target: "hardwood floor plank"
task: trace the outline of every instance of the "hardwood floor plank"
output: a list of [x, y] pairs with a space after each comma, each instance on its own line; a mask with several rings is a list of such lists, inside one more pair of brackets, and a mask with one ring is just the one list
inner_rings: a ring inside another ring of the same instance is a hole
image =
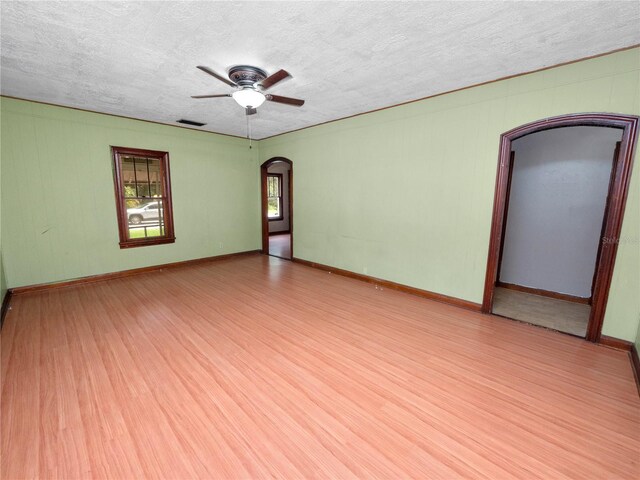
[[[1, 473], [8, 478], [37, 478], [39, 473], [40, 450], [38, 440], [40, 432], [39, 424], [41, 419], [39, 414], [41, 405], [39, 388], [41, 371], [39, 354], [40, 346], [40, 304], [29, 305], [32, 308], [23, 308], [23, 303], [20, 298], [15, 309], [6, 315], [5, 324], [8, 318], [16, 322], [10, 356], [4, 360], [8, 363], [4, 377], [0, 412], [2, 438]], [[15, 444], [22, 445], [19, 449], [14, 448]]]
[[640, 403], [627, 355], [568, 336], [457, 308], [266, 256], [253, 256], [179, 268], [62, 289], [15, 296], [1, 335], [1, 478], [341, 478], [467, 478], [490, 479], [637, 478], [640, 474]]

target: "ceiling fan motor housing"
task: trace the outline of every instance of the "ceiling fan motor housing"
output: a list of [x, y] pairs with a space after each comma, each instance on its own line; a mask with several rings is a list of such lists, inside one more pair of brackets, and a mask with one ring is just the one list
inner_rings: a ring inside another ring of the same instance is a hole
[[[229, 80], [220, 75], [208, 67], [200, 65], [197, 68], [220, 81], [236, 89], [232, 94], [217, 94], [192, 96], [192, 98], [202, 99], [207, 98], [232, 97], [240, 105], [246, 109], [247, 107], [254, 109], [262, 105], [265, 100], [272, 102], [296, 106], [301, 106], [305, 103], [304, 100], [276, 95], [267, 94], [263, 93], [274, 85], [291, 76], [287, 71], [281, 69], [269, 76], [264, 70], [250, 65], [237, 65], [229, 68], [228, 73]], [[256, 112], [247, 110], [247, 114], [251, 114]]]
[[267, 76], [266, 72], [256, 67], [245, 65], [239, 65], [230, 68], [228, 74], [230, 80], [241, 87], [250, 87], [266, 78]]

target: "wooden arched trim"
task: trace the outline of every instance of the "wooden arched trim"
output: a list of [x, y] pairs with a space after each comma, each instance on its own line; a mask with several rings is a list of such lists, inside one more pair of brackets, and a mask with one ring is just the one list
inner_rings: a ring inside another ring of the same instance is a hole
[[550, 129], [573, 126], [596, 126], [622, 129], [623, 133], [608, 200], [608, 208], [603, 227], [603, 237], [610, 240], [600, 244], [600, 255], [595, 274], [591, 313], [587, 330], [586, 339], [593, 342], [599, 342], [611, 283], [631, 175], [634, 154], [638, 132], [638, 116], [601, 113], [583, 113], [566, 115], [544, 119], [515, 128], [501, 135], [497, 176], [484, 292], [482, 309], [483, 313], [491, 313], [495, 286], [498, 276], [498, 270], [505, 218], [505, 209], [511, 169], [510, 155], [513, 141], [526, 135]]
[[290, 246], [291, 258], [293, 258], [293, 162], [285, 157], [273, 157], [261, 164], [261, 207], [262, 229], [262, 254], [269, 254], [269, 230], [267, 188], [267, 175], [269, 166], [278, 162], [283, 162], [290, 165], [288, 183], [288, 192], [289, 200], [288, 204], [290, 232]]

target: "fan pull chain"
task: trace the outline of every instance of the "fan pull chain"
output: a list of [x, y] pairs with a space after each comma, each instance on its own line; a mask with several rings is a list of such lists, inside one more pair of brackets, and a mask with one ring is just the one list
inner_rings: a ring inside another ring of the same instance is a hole
[[246, 115], [247, 125], [247, 137], [249, 140], [249, 149], [252, 149], [251, 126], [250, 128], [250, 116], [248, 115]]

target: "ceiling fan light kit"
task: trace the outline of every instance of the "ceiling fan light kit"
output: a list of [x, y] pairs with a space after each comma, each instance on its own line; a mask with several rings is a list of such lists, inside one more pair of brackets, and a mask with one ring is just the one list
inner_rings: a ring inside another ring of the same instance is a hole
[[246, 115], [251, 115], [256, 113], [256, 108], [260, 106], [266, 101], [264, 100], [298, 107], [304, 105], [304, 100], [263, 93], [277, 83], [289, 77], [289, 73], [282, 69], [269, 76], [264, 70], [253, 66], [245, 65], [238, 65], [230, 68], [228, 72], [228, 80], [208, 67], [204, 66], [198, 66], [197, 68], [212, 76], [222, 82], [237, 89], [234, 93], [191, 96], [198, 99], [211, 98], [232, 97], [239, 105], [245, 109]]
[[250, 87], [246, 87], [242, 89], [237, 91], [232, 94], [233, 99], [242, 107], [246, 109], [249, 107], [256, 108], [260, 106], [264, 103], [265, 99], [265, 95], [262, 93]]

